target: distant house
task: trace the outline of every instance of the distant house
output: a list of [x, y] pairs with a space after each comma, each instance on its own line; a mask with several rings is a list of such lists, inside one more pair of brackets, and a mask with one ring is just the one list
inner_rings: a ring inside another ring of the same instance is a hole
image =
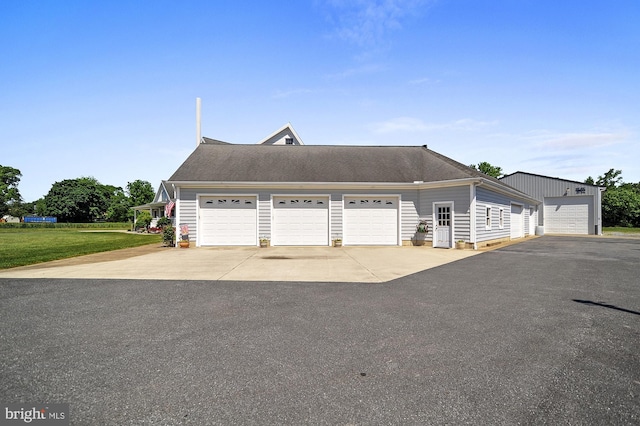
[[[162, 183], [168, 199], [175, 201], [175, 223], [188, 225], [190, 239], [197, 246], [257, 246], [261, 237], [269, 238], [274, 246], [329, 246], [333, 239], [342, 239], [344, 245], [409, 245], [416, 241], [416, 227], [421, 220], [428, 224], [427, 242], [436, 247], [451, 248], [458, 239], [475, 248], [492, 242], [521, 238], [531, 234], [537, 221], [539, 200], [497, 180], [422, 146], [305, 146], [291, 125], [287, 124], [257, 144], [241, 145], [205, 138], [168, 180]], [[159, 208], [162, 200], [155, 196]]]
[[502, 177], [501, 181], [542, 201], [542, 206], [539, 211], [537, 225], [543, 227], [545, 233], [554, 234], [586, 234], [598, 235], [602, 234], [602, 193], [606, 188], [569, 180], [539, 175], [519, 171]]
[[152, 202], [142, 205], [131, 207], [134, 211], [134, 223], [136, 222], [138, 213], [142, 211], [146, 211], [150, 213], [152, 220], [150, 226], [155, 227], [158, 219], [165, 216], [172, 217], [173, 208], [175, 199], [174, 191], [172, 186], [168, 185], [163, 180], [158, 188], [158, 189]]

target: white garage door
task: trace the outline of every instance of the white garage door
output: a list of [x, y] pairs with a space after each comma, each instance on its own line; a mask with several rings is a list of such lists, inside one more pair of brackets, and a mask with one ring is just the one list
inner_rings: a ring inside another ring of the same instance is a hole
[[256, 197], [246, 196], [207, 196], [200, 197], [199, 214], [199, 245], [257, 245], [257, 206]]
[[589, 230], [593, 228], [592, 224], [593, 200], [593, 196], [568, 196], [566, 197], [551, 197], [545, 198], [544, 217], [544, 223], [545, 233], [574, 234], [589, 234]]
[[317, 245], [329, 245], [329, 197], [292, 197], [278, 196], [273, 198], [272, 245], [298, 245], [302, 246]]
[[397, 197], [344, 197], [344, 245], [398, 245], [398, 211], [399, 201]]
[[511, 228], [510, 233], [511, 239], [515, 239], [524, 237], [524, 225], [523, 206], [512, 204], [511, 209], [510, 226]]

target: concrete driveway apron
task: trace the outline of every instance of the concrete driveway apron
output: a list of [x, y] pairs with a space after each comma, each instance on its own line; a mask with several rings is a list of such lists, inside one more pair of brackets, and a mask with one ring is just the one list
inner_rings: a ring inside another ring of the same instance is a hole
[[108, 261], [99, 255], [86, 255], [86, 261], [57, 261], [0, 271], [0, 278], [94, 278], [117, 279], [168, 279], [201, 280], [351, 282], [362, 282], [377, 283], [384, 282], [475, 255], [480, 252], [471, 250], [437, 249], [429, 247], [274, 247], [263, 249], [251, 247], [231, 248], [193, 248], [185, 249], [157, 247], [156, 249], [141, 255], [129, 250], [120, 258], [112, 255]]

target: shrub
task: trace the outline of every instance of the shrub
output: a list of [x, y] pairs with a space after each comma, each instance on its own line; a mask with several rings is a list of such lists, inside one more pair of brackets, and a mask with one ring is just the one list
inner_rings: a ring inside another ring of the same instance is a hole
[[151, 216], [149, 212], [143, 211], [138, 216], [135, 225], [136, 228], [144, 228], [146, 229], [150, 224], [152, 220]]
[[163, 228], [168, 227], [166, 226], [171, 226], [171, 220], [167, 217], [166, 216], [159, 218], [157, 221], [157, 226]]
[[172, 247], [176, 244], [174, 243], [175, 237], [175, 229], [170, 225], [165, 227], [164, 226], [163, 235], [163, 244], [166, 246]]

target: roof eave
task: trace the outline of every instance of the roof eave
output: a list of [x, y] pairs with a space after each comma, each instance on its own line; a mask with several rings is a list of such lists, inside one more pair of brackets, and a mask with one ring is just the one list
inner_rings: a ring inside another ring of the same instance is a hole
[[520, 199], [529, 203], [537, 205], [542, 204], [542, 201], [535, 199], [524, 193], [515, 189], [513, 189], [499, 182], [495, 182], [491, 180], [484, 178], [480, 178], [482, 185], [490, 186], [492, 190], [499, 193]]
[[324, 188], [328, 187], [337, 188], [398, 188], [425, 189], [439, 187], [465, 186], [475, 183], [480, 183], [480, 179], [476, 178], [464, 178], [458, 179], [441, 181], [425, 182], [421, 181], [409, 182], [279, 182], [227, 181], [168, 181], [168, 183], [181, 187], [202, 188], [214, 187], [219, 188], [299, 188], [303, 187], [312, 188]]

